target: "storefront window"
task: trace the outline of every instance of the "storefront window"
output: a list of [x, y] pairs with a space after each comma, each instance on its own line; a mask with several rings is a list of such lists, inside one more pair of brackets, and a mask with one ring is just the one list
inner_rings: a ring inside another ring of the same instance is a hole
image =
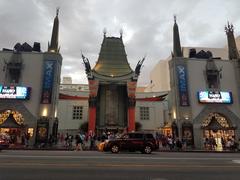
[[28, 128], [28, 133], [30, 137], [32, 137], [34, 132], [34, 129], [32, 128]]

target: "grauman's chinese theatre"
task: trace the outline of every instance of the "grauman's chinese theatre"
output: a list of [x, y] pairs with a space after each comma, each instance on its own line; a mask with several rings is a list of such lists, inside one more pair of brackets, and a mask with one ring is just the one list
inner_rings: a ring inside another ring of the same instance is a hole
[[85, 68], [89, 84], [89, 123], [88, 128], [89, 132], [101, 131], [106, 129], [113, 130], [126, 130], [131, 131], [135, 130], [135, 106], [136, 102], [135, 95], [138, 77], [140, 73], [140, 71], [144, 58], [139, 61], [134, 72], [131, 68], [128, 62], [122, 38], [122, 32], [120, 37], [106, 37], [106, 32], [104, 32], [104, 36], [99, 56], [94, 68], [91, 67], [87, 58], [82, 56], [85, 66]]

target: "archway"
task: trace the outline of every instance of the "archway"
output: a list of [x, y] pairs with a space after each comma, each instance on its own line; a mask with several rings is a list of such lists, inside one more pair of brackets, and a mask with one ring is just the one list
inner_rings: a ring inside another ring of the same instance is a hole
[[[215, 139], [216, 143], [216, 147], [217, 149], [219, 145], [222, 146], [223, 149], [226, 142], [229, 139], [235, 139], [235, 127], [233, 127], [231, 122], [227, 117], [220, 113], [214, 112], [211, 113], [210, 112], [203, 121], [202, 123], [203, 135], [204, 138], [211, 141], [211, 139]], [[210, 147], [210, 149], [214, 148], [215, 147]]]
[[25, 142], [28, 141], [30, 136], [32, 136], [31, 132], [30, 132], [32, 128], [27, 128], [25, 124], [24, 123], [24, 119], [23, 115], [19, 112], [14, 110], [7, 109], [0, 112], [0, 132], [1, 134], [5, 134], [9, 138], [9, 142], [13, 145], [24, 145], [28, 144]]

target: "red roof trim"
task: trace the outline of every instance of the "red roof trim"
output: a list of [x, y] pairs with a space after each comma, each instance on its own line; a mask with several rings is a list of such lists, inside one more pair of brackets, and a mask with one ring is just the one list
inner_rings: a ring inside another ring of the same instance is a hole
[[61, 99], [68, 100], [88, 100], [89, 98], [88, 97], [76, 96], [68, 95], [60, 93], [59, 96], [60, 101]]
[[[62, 100], [87, 100], [90, 98], [88, 97], [76, 96], [68, 95], [60, 93], [59, 95], [59, 99]], [[136, 101], [145, 101], [152, 102], [161, 101], [165, 100], [165, 99], [167, 95], [168, 94], [166, 94], [159, 96], [155, 97], [141, 98], [136, 98]]]
[[136, 98], [136, 101], [149, 101], [150, 102], [161, 101], [165, 100], [167, 94], [166, 94], [164, 95], [163, 95], [155, 97], [141, 98]]

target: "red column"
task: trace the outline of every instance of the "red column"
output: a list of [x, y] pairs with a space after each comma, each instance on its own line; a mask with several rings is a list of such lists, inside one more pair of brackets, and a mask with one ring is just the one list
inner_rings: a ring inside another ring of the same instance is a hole
[[96, 99], [98, 91], [99, 82], [96, 80], [94, 80], [88, 79], [89, 83], [89, 113], [88, 131], [89, 134], [93, 134], [95, 133], [96, 123]]
[[131, 106], [129, 107], [128, 108], [128, 131], [131, 131], [129, 132], [134, 131], [135, 131], [135, 107]]
[[93, 133], [94, 134], [95, 133], [96, 121], [96, 107], [89, 107], [89, 116], [88, 129], [88, 133]]

